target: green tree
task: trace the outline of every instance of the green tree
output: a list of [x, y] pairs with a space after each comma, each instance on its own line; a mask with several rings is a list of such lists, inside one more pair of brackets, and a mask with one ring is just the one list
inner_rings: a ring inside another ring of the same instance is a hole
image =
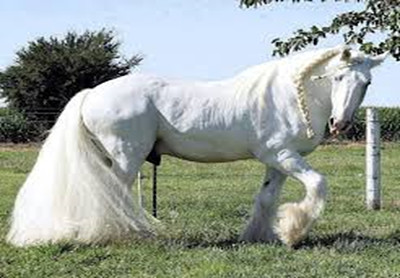
[[[312, 44], [316, 45], [320, 40], [325, 38], [329, 35], [343, 34], [344, 42], [357, 44], [362, 51], [369, 54], [379, 54], [389, 50], [391, 54], [397, 61], [400, 61], [400, 0], [355, 0], [352, 2], [364, 2], [365, 6], [362, 11], [353, 11], [341, 14], [334, 17], [329, 25], [325, 26], [313, 26], [306, 30], [301, 29], [294, 32], [293, 36], [286, 39], [277, 38], [272, 41], [275, 47], [273, 54], [283, 56], [295, 51], [305, 48], [307, 45]], [[241, 5], [247, 8], [273, 4], [275, 2], [283, 2], [283, 0], [241, 0]], [[310, 0], [290, 0], [294, 3], [307, 2], [317, 2]], [[372, 40], [371, 35], [379, 33], [379, 38]], [[351, 1], [342, 0], [343, 3]], [[327, 1], [321, 0], [322, 3]], [[337, 2], [341, 0], [334, 0]]]
[[122, 58], [119, 53], [120, 43], [114, 39], [113, 31], [103, 30], [95, 32], [87, 31], [81, 35], [74, 32], [69, 32], [62, 38], [51, 37], [47, 39], [43, 37], [28, 43], [28, 45], [17, 52], [15, 63], [0, 73], [0, 92], [7, 100], [12, 109], [15, 109], [24, 115], [27, 120], [45, 123], [43, 128], [49, 128], [61, 110], [71, 97], [84, 88], [90, 88], [106, 81], [126, 74], [142, 60], [137, 55], [127, 59]]

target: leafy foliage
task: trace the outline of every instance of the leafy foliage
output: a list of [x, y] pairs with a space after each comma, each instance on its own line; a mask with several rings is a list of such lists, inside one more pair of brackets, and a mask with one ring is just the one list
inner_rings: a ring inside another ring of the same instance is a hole
[[[381, 140], [388, 142], [400, 142], [400, 108], [392, 107], [380, 107], [376, 108], [379, 116]], [[340, 135], [336, 138], [332, 138], [327, 127], [325, 137], [329, 141], [333, 139], [341, 141], [366, 141], [366, 109], [367, 108], [363, 107], [356, 113], [353, 125], [349, 131], [345, 134]]]
[[[284, 2], [284, 0], [241, 0], [241, 4], [242, 6], [246, 6], [247, 8], [252, 7], [256, 7], [261, 5], [265, 5], [278, 2]], [[291, 0], [292, 3], [307, 2], [313, 2], [313, 0], [302, 0], [304, 1], [298, 0]], [[335, 0], [335, 2], [349, 2], [349, 0]], [[321, 2], [325, 2], [328, 0], [321, 0]], [[360, 2], [362, 0], [355, 0], [356, 2]]]
[[118, 54], [120, 43], [115, 41], [112, 31], [103, 30], [96, 32], [86, 32], [80, 35], [74, 32], [67, 33], [65, 37], [61, 39], [54, 37], [47, 39], [43, 37], [31, 42], [25, 47], [18, 51], [15, 63], [0, 74], [0, 91], [7, 100], [12, 108], [17, 110], [30, 121], [36, 121], [47, 122], [47, 128], [51, 125], [58, 114], [71, 97], [82, 89], [93, 87], [106, 81], [128, 73], [132, 67], [138, 64], [142, 60], [138, 55], [128, 59], [124, 59]]
[[[381, 107], [383, 108], [378, 108], [378, 111], [381, 128], [381, 139], [385, 141], [400, 141], [400, 108], [385, 108]], [[358, 112], [356, 116], [354, 124], [347, 134], [342, 137], [342, 139], [350, 140], [355, 141], [364, 141], [366, 134], [366, 120], [365, 122], [366, 109], [362, 107]]]
[[[334, 35], [342, 33], [345, 42], [359, 45], [359, 49], [369, 54], [380, 54], [388, 50], [396, 60], [400, 62], [400, 0], [365, 0], [365, 9], [359, 12], [353, 11], [337, 15], [328, 26], [313, 26], [307, 30], [300, 29], [294, 32], [293, 36], [285, 40], [277, 38], [272, 41], [275, 47], [273, 54], [283, 56], [287, 55], [292, 51], [297, 51], [302, 49], [311, 44], [317, 45], [320, 40], [325, 38], [329, 35]], [[276, 2], [281, 2], [283, 1], [261, 0], [241, 0], [242, 6], [251, 7], [256, 7], [260, 5], [267, 5]], [[379, 38], [379, 42], [375, 43], [370, 36], [378, 32], [384, 35]], [[291, 0], [295, 3], [300, 2], [314, 2], [311, 0], [302, 1], [298, 0]], [[357, 0], [353, 2], [362, 2]]]
[[5, 108], [0, 110], [0, 142], [15, 143], [24, 143], [30, 141], [35, 138], [39, 136], [42, 130], [41, 125], [33, 122], [28, 122], [22, 114], [17, 111], [12, 109]]

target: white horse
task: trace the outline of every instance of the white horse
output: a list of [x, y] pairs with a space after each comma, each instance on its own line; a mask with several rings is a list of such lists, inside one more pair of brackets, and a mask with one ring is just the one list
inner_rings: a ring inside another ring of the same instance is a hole
[[[267, 166], [265, 178], [255, 202], [253, 215], [241, 237], [243, 241], [270, 241], [278, 238], [290, 247], [304, 238], [323, 208], [326, 191], [326, 179], [311, 167], [302, 157], [314, 150], [322, 140], [327, 121], [332, 133], [346, 131], [363, 99], [371, 79], [370, 69], [384, 61], [385, 55], [369, 57], [346, 47], [337, 47], [300, 54], [253, 67], [230, 79], [214, 82], [193, 82], [173, 81], [147, 75], [133, 74], [115, 79], [77, 94], [66, 106], [44, 144], [34, 167], [17, 196], [7, 240], [14, 245], [21, 246], [68, 241], [88, 243], [101, 243], [125, 237], [133, 233], [156, 233], [155, 221], [139, 207], [132, 195], [132, 185], [138, 171], [146, 159], [158, 164], [162, 154], [200, 162], [223, 162], [254, 158]], [[306, 188], [306, 197], [299, 202], [284, 204], [277, 209], [278, 196], [287, 175], [299, 180]]]

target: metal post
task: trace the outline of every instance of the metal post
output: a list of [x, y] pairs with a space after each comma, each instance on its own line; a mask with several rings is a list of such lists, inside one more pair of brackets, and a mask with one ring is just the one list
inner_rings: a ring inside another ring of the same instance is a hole
[[153, 201], [153, 216], [156, 217], [157, 217], [157, 166], [155, 165], [153, 165], [153, 195], [152, 193]]
[[381, 196], [380, 173], [380, 126], [378, 114], [377, 110], [373, 108], [368, 108], [366, 116], [367, 127], [366, 136], [366, 201], [367, 209], [377, 210], [381, 208]]
[[138, 203], [140, 211], [140, 213], [143, 213], [144, 209], [143, 208], [143, 201], [142, 184], [142, 180], [144, 177], [143, 178], [142, 174], [140, 170], [137, 175], [137, 179], [138, 183], [137, 188], [137, 193]]
[[141, 185], [142, 180], [142, 176], [140, 170], [137, 175], [138, 184], [137, 186], [138, 202], [140, 207], [142, 207], [142, 183]]

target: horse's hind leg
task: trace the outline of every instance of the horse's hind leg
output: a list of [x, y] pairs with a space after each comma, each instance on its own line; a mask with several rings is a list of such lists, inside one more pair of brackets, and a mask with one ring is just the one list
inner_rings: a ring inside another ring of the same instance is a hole
[[286, 176], [279, 171], [273, 168], [268, 168], [260, 192], [255, 199], [255, 202], [253, 210], [253, 214], [247, 226], [240, 239], [244, 241], [255, 242], [268, 242], [276, 239], [273, 229], [273, 223], [276, 213], [277, 204], [282, 185], [286, 179]]
[[[88, 128], [93, 134], [100, 146], [110, 158], [113, 171], [121, 180], [129, 186], [131, 186], [135, 178], [137, 173], [154, 146], [156, 138], [157, 120], [152, 110], [138, 111], [133, 110], [125, 113], [129, 114], [122, 117], [116, 111], [110, 115], [102, 111], [93, 108], [93, 106], [107, 105], [103, 103], [90, 105], [90, 100], [86, 110], [83, 111], [84, 121]], [[119, 107], [115, 104], [111, 109], [118, 111]]]
[[104, 148], [110, 160], [110, 165], [113, 172], [130, 188], [135, 179], [138, 172], [145, 160], [147, 155], [151, 150], [153, 143], [149, 143], [145, 144], [141, 144], [137, 142], [134, 133], [121, 135], [116, 133], [114, 134], [95, 134], [101, 144]]
[[[138, 203], [137, 198], [133, 198], [132, 193], [132, 185], [141, 166], [150, 152], [155, 142], [155, 125], [151, 117], [147, 117], [144, 115], [126, 119], [118, 119], [111, 121], [108, 119], [97, 119], [93, 117], [85, 122], [88, 128], [94, 136], [95, 146], [103, 153], [107, 161], [108, 169], [104, 168], [99, 177], [98, 186], [92, 190], [97, 202], [96, 210], [98, 211], [97, 218], [105, 218], [102, 222], [102, 227], [112, 227], [107, 236], [113, 239], [126, 236], [132, 231], [142, 233], [153, 233], [154, 230], [148, 218]], [[102, 123], [100, 128], [96, 125], [99, 121]]]

